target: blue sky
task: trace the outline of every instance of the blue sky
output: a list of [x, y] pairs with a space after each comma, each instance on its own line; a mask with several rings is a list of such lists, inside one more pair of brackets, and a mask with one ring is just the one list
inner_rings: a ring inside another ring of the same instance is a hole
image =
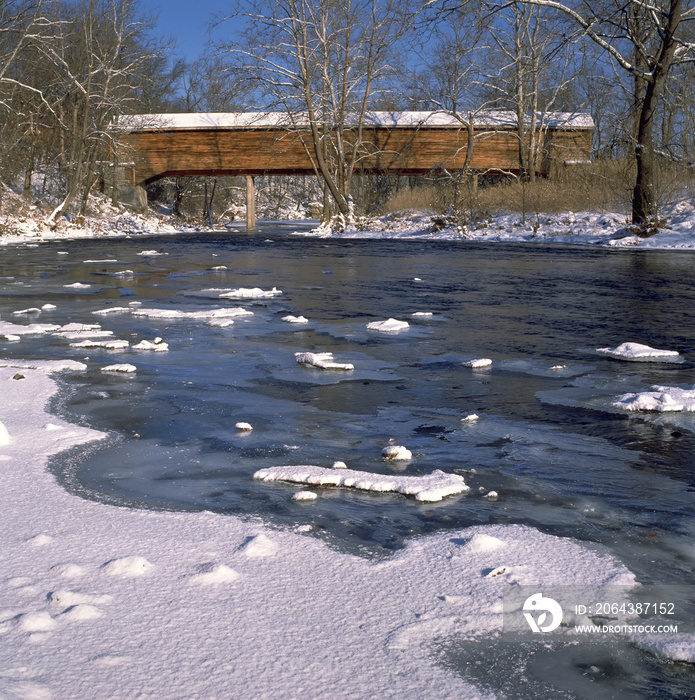
[[188, 60], [195, 60], [203, 51], [205, 42], [207, 38], [207, 26], [212, 16], [217, 13], [229, 8], [232, 3], [227, 3], [222, 0], [142, 0], [142, 7], [158, 15], [158, 34], [165, 36], [171, 35], [175, 38], [178, 47], [177, 54]]

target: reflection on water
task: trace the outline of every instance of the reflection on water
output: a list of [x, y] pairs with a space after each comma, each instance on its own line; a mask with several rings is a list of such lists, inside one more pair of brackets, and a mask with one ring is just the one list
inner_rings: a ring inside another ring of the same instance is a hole
[[[82, 359], [89, 367], [84, 374], [65, 378], [72, 385], [60, 408], [113, 435], [106, 445], [88, 446], [63, 457], [54, 465], [64, 484], [87, 497], [146, 507], [212, 510], [265, 517], [279, 524], [307, 526], [340, 547], [378, 557], [416, 534], [483, 523], [527, 523], [549, 532], [606, 544], [645, 582], [679, 582], [693, 573], [693, 455], [695, 432], [662, 416], [656, 423], [607, 411], [611, 387], [639, 384], [694, 384], [692, 254], [468, 243], [313, 240], [286, 236], [295, 226], [266, 225], [254, 236], [227, 233], [55, 243], [3, 249], [0, 276], [0, 314], [12, 322], [96, 322], [131, 343], [160, 336], [171, 346], [167, 353], [73, 349], [65, 339], [52, 336], [25, 337], [20, 343], [0, 342], [3, 356]], [[394, 470], [379, 455], [390, 439], [409, 447], [415, 458], [396, 467], [405, 474], [458, 470], [472, 487], [470, 494], [423, 505], [401, 496], [325, 489], [310, 506], [291, 501], [296, 486], [255, 482], [251, 475], [262, 467], [285, 464], [330, 465], [338, 459], [355, 469], [378, 472]], [[175, 320], [119, 314], [96, 316], [90, 312], [133, 302], [149, 307], [189, 311], [240, 305], [255, 312], [224, 329], [191, 319]], [[683, 352], [686, 361], [679, 365], [623, 363], [591, 354], [591, 349], [632, 341]], [[209, 288], [275, 287], [284, 294], [259, 301], [223, 301], [190, 294]], [[295, 364], [295, 351], [332, 352], [338, 361], [355, 364], [353, 372], [325, 372]], [[366, 323], [391, 317], [410, 321], [410, 330], [392, 334], [367, 331]], [[136, 375], [103, 374], [101, 366], [126, 361], [139, 367]], [[10, 312], [49, 302], [57, 308], [23, 320]], [[460, 363], [478, 357], [491, 357], [493, 366], [475, 370]], [[287, 314], [307, 316], [308, 325], [292, 325], [281, 320]], [[241, 434], [234, 426], [239, 420], [251, 423], [255, 430]], [[479, 421], [463, 424], [460, 419], [475, 411]], [[501, 494], [496, 502], [483, 497], [490, 489]], [[412, 317], [413, 312], [433, 312], [432, 318]], [[154, 248], [162, 255], [138, 255]]]

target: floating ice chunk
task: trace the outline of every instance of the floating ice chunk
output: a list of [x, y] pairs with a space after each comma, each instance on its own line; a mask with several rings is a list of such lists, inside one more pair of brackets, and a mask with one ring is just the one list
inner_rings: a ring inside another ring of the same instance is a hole
[[128, 578], [141, 576], [147, 574], [154, 566], [142, 556], [133, 555], [112, 560], [106, 563], [102, 567], [103, 571], [110, 575]]
[[64, 289], [65, 288], [84, 289], [92, 287], [90, 286], [92, 285], [83, 283], [77, 282], [75, 282], [75, 283], [63, 285]]
[[349, 363], [338, 363], [333, 360], [333, 354], [329, 352], [319, 353], [303, 352], [299, 352], [295, 354], [296, 363], [310, 365], [325, 370], [340, 370], [349, 371], [354, 370], [354, 365]]
[[191, 577], [191, 582], [201, 585], [216, 585], [233, 582], [239, 578], [239, 574], [231, 568], [223, 564], [206, 564], [199, 567], [200, 573], [196, 574]]
[[568, 367], [567, 366], [563, 364], [559, 364], [557, 365], [551, 366], [550, 369], [551, 370], [557, 371], [566, 369]]
[[246, 422], [237, 422], [235, 425], [236, 429], [241, 431], [248, 432], [253, 430], [253, 427], [250, 423]]
[[19, 335], [9, 334], [5, 334], [4, 336], [5, 340], [15, 342], [21, 340], [21, 338]]
[[403, 446], [390, 445], [382, 449], [382, 456], [386, 459], [396, 461], [406, 461], [412, 459], [412, 452]]
[[474, 368], [488, 367], [492, 364], [492, 360], [488, 358], [476, 358], [471, 360], [463, 362], [462, 365]]
[[116, 364], [105, 366], [101, 368], [101, 372], [114, 372], [129, 373], [133, 373], [137, 371], [137, 366], [130, 364], [124, 363], [122, 364]]
[[11, 444], [11, 438], [7, 429], [5, 425], [0, 421], [0, 446], [5, 446]]
[[656, 385], [651, 387], [652, 391], [624, 394], [611, 404], [615, 407], [630, 411], [680, 412], [695, 412], [695, 387], [689, 389]]
[[169, 319], [220, 319], [254, 315], [253, 312], [247, 310], [239, 307], [225, 309], [221, 308], [192, 312], [188, 312], [172, 309], [139, 308], [132, 311], [133, 315]]
[[55, 324], [46, 324], [34, 323], [26, 325], [22, 325], [5, 322], [0, 321], [0, 332], [4, 335], [13, 335], [17, 336], [26, 335], [30, 335], [55, 332], [60, 329], [60, 326]]
[[221, 298], [236, 299], [255, 299], [270, 298], [282, 294], [282, 291], [274, 287], [270, 290], [266, 290], [256, 287], [254, 288], [239, 288], [224, 292], [218, 295]]
[[227, 318], [212, 318], [208, 321], [208, 325], [220, 328], [226, 328], [230, 326], [234, 325], [234, 320]]
[[461, 476], [436, 470], [429, 475], [415, 476], [386, 475], [347, 469], [330, 469], [309, 465], [273, 467], [259, 470], [254, 474], [254, 478], [265, 481], [286, 481], [296, 483], [304, 483], [322, 486], [342, 486], [377, 492], [394, 492], [414, 496], [416, 500], [431, 502], [442, 500], [446, 496], [466, 492], [470, 490]]
[[[70, 340], [74, 340], [92, 338], [104, 338], [114, 336], [112, 331], [103, 330], [98, 327], [91, 329], [86, 326], [80, 330], [65, 331], [65, 326], [55, 333], [55, 334]], [[68, 324], [77, 326], [78, 324]]]
[[271, 556], [275, 555], [278, 550], [278, 544], [262, 533], [258, 535], [250, 537], [240, 546], [240, 552], [246, 556], [252, 558], [257, 558]]
[[12, 315], [37, 315], [41, 313], [41, 309], [36, 307], [30, 307], [30, 308], [19, 310], [12, 312]]
[[116, 259], [87, 259], [89, 260], [84, 260], [83, 263], [115, 263], [119, 261]]
[[140, 342], [132, 347], [132, 349], [137, 350], [146, 350], [156, 352], [163, 352], [168, 351], [169, 348], [168, 343], [163, 342], [161, 338], [155, 338], [153, 342], [145, 340], [140, 341]]
[[115, 276], [131, 276], [135, 274], [132, 270], [127, 269], [125, 270], [119, 271], [112, 273]]
[[347, 469], [347, 466], [345, 462], [341, 461], [335, 461], [332, 466], [332, 469]]
[[129, 347], [129, 341], [125, 340], [102, 340], [90, 339], [75, 343], [71, 343], [70, 346], [77, 348], [102, 348], [110, 350], [120, 350]]
[[474, 422], [476, 421], [480, 418], [477, 414], [473, 413], [461, 418], [461, 422]]
[[631, 361], [645, 361], [658, 360], [666, 358], [678, 358], [680, 354], [676, 351], [664, 350], [656, 349], [646, 345], [630, 342], [626, 342], [614, 348], [600, 348], [596, 350], [597, 353], [619, 359]]
[[137, 254], [137, 255], [142, 256], [158, 256], [165, 255], [165, 253], [160, 252], [156, 250], [145, 250], [138, 253]]
[[386, 332], [390, 333], [394, 332], [398, 332], [409, 329], [409, 324], [405, 321], [400, 321], [390, 317], [389, 319], [382, 321], [371, 322], [366, 325], [367, 329], [382, 332]]
[[47, 304], [42, 305], [41, 309], [44, 310], [54, 310], [58, 307], [57, 306], [49, 303], [45, 303]]
[[491, 500], [496, 500], [499, 496], [498, 492], [492, 490], [483, 496]]
[[214, 266], [210, 268], [211, 270], [216, 271], [223, 271], [228, 270], [228, 267], [224, 265], [220, 265], [218, 266]]
[[292, 501], [305, 501], [305, 502], [317, 500], [318, 496], [315, 492], [311, 491], [300, 491], [295, 493], [292, 497]]
[[431, 312], [415, 312], [410, 315], [414, 318], [429, 318], [433, 317], [434, 314]]
[[60, 333], [67, 332], [79, 332], [97, 330], [101, 330], [100, 324], [86, 324], [77, 322], [73, 322], [64, 325], [60, 327], [59, 331]]
[[117, 313], [128, 313], [132, 310], [127, 307], [118, 306], [116, 307], [110, 307], [98, 310], [92, 311], [92, 314], [99, 315], [105, 315]]
[[293, 324], [306, 324], [310, 321], [303, 316], [298, 316], [288, 315], [281, 318], [285, 322]]

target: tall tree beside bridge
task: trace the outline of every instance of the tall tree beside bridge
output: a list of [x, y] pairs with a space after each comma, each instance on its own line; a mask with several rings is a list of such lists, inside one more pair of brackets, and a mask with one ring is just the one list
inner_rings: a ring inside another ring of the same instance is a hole
[[352, 219], [351, 183], [362, 159], [374, 154], [374, 148], [364, 137], [364, 127], [370, 105], [389, 88], [389, 80], [394, 74], [393, 59], [400, 41], [411, 25], [413, 14], [404, 0], [240, 0], [235, 15], [244, 19], [246, 28], [238, 41], [223, 43], [219, 46], [229, 57], [240, 78], [249, 81], [255, 88], [253, 105], [264, 104], [269, 111], [282, 110], [287, 116], [287, 123], [301, 140], [316, 173], [335, 206], [341, 223]]
[[632, 200], [632, 222], [644, 231], [653, 230], [658, 218], [658, 195], [656, 185], [657, 172], [654, 142], [654, 127], [669, 75], [674, 68], [695, 61], [695, 45], [693, 27], [695, 19], [695, 2], [690, 0], [578, 0], [513, 0], [519, 4], [537, 6], [551, 13], [560, 13], [570, 19], [576, 29], [602, 48], [618, 68], [633, 78], [633, 99], [635, 111], [634, 149], [637, 171]]

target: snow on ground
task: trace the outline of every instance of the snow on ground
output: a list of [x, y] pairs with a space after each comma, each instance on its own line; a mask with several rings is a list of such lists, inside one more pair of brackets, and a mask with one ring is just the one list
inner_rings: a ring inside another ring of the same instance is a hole
[[[629, 216], [624, 212], [568, 212], [549, 214], [529, 212], [524, 219], [519, 213], [499, 213], [469, 224], [458, 223], [442, 226], [442, 217], [425, 211], [405, 211], [381, 217], [363, 217], [338, 236], [345, 238], [385, 238], [551, 243], [663, 249], [695, 249], [695, 201], [684, 200], [664, 209], [661, 215], [664, 222], [656, 235], [645, 238], [635, 236], [629, 227]], [[105, 197], [92, 197], [94, 214], [87, 217], [62, 217], [53, 229], [45, 224], [47, 216], [38, 205], [24, 206], [21, 215], [4, 215], [0, 245], [76, 238], [160, 235], [205, 230], [205, 226], [187, 223], [151, 210], [143, 215], [123, 209], [114, 209]], [[310, 230], [296, 231], [297, 236], [331, 237], [336, 235], [328, 225]], [[162, 255], [158, 250], [142, 250], [142, 257]], [[230, 221], [221, 221], [214, 227], [219, 230], [229, 226]], [[21, 197], [6, 190], [6, 194], [21, 202]]]
[[[488, 698], [454, 672], [433, 662], [429, 645], [437, 638], [457, 637], [473, 639], [500, 635], [503, 592], [517, 585], [563, 585], [570, 570], [575, 585], [633, 585], [634, 577], [622, 564], [598, 548], [541, 533], [527, 526], [484, 526], [419, 538], [389, 559], [374, 562], [330, 549], [299, 525], [296, 532], [274, 529], [258, 520], [210, 513], [159, 512], [112, 506], [80, 498], [64, 490], [46, 468], [47, 459], [58, 451], [105, 437], [89, 428], [67, 423], [43, 410], [57, 388], [49, 373], [63, 369], [83, 370], [79, 362], [0, 362], [0, 421], [6, 430], [0, 449], [0, 528], [3, 544], [0, 568], [0, 697], [105, 700], [116, 697], [365, 698]], [[325, 470], [345, 476], [346, 470]], [[288, 488], [269, 483], [266, 488]]]

